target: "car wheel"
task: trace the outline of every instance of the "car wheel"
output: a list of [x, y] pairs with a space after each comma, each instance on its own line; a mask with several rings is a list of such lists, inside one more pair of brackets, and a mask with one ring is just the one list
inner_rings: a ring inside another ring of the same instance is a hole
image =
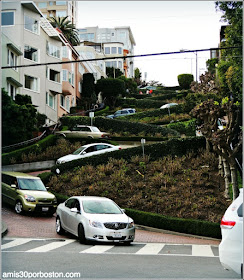
[[64, 229], [62, 228], [61, 221], [59, 217], [57, 217], [56, 220], [56, 230], [57, 234], [61, 234], [60, 235], [64, 233]]
[[85, 237], [85, 233], [84, 228], [82, 224], [80, 224], [78, 228], [78, 237], [81, 244], [86, 244], [87, 241]]
[[124, 245], [128, 246], [131, 245], [131, 241], [126, 241], [125, 240]]
[[17, 201], [15, 205], [15, 212], [18, 214], [23, 214], [23, 206], [21, 201]]

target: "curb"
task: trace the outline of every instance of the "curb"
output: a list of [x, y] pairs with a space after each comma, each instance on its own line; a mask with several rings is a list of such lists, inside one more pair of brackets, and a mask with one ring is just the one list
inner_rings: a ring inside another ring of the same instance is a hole
[[219, 239], [210, 237], [194, 235], [190, 234], [183, 233], [171, 231], [156, 228], [148, 227], [150, 226], [138, 225], [136, 223], [136, 229], [148, 231], [152, 232], [156, 232], [165, 234], [169, 234], [174, 235], [187, 237], [206, 240], [219, 241], [220, 243], [221, 239]]

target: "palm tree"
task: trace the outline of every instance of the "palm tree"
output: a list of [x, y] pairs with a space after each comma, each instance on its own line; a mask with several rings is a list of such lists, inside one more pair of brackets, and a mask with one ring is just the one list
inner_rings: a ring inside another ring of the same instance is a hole
[[55, 28], [59, 28], [67, 39], [69, 40], [71, 44], [75, 46], [79, 45], [80, 42], [78, 32], [73, 23], [69, 20], [68, 21], [68, 16], [64, 17], [52, 17], [48, 18], [48, 19], [53, 27]]

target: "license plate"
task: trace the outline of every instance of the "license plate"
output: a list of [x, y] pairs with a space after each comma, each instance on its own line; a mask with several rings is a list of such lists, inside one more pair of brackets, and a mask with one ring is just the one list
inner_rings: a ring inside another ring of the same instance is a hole
[[42, 211], [45, 212], [47, 212], [49, 209], [49, 207], [42, 207]]
[[123, 236], [122, 235], [121, 232], [113, 232], [112, 231], [111, 236], [115, 238], [119, 238]]

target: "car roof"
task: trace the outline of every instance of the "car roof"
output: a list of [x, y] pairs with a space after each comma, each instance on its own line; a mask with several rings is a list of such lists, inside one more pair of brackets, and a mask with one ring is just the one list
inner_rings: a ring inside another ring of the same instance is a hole
[[87, 127], [92, 128], [96, 126], [81, 125], [78, 124], [74, 126], [79, 127]]
[[19, 178], [28, 178], [37, 179], [41, 179], [38, 177], [34, 176], [24, 173], [19, 172], [7, 171], [3, 171], [2, 174], [3, 174], [16, 177]]
[[84, 147], [88, 147], [96, 145], [103, 145], [114, 146], [108, 143], [90, 143], [92, 144], [88, 144], [81, 146]]
[[92, 200], [98, 200], [102, 201], [106, 200], [108, 201], [112, 199], [110, 199], [105, 197], [91, 196], [73, 196], [69, 198], [75, 198], [83, 201]]

